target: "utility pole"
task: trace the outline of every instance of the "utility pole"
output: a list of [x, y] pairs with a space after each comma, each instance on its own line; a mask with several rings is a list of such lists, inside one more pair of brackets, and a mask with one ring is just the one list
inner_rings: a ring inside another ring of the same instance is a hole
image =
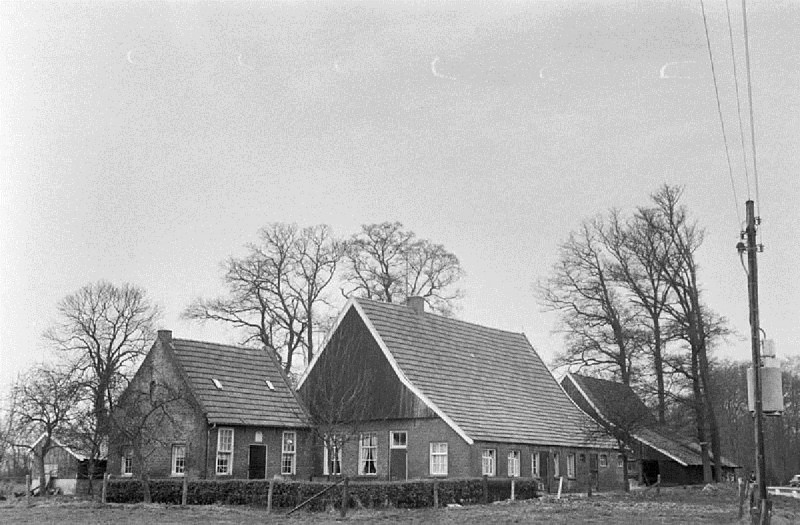
[[[756, 462], [756, 481], [758, 488], [758, 524], [763, 525], [768, 525], [770, 521], [771, 503], [768, 499], [766, 484], [765, 450], [764, 443], [763, 420], [761, 357], [758, 293], [757, 254], [759, 247], [756, 242], [756, 227], [760, 220], [755, 217], [753, 201], [749, 199], [746, 203], [746, 248], [748, 263], [748, 289], [751, 333], [751, 340], [754, 392], [754, 406]], [[739, 250], [743, 248], [740, 243]]]

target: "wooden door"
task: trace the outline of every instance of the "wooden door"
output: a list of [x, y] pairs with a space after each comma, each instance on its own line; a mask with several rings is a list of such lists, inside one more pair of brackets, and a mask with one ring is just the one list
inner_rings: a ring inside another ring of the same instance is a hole
[[401, 448], [392, 448], [390, 451], [390, 463], [389, 467], [390, 471], [390, 480], [405, 481], [407, 478], [407, 449]]
[[266, 467], [267, 449], [266, 445], [249, 445], [248, 479], [266, 479]]

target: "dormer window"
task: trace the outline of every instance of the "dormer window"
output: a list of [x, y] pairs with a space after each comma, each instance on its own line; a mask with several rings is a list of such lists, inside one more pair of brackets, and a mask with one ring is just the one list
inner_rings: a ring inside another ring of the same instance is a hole
[[213, 383], [218, 390], [223, 390], [223, 387], [221, 383], [218, 379], [214, 378], [211, 379]]

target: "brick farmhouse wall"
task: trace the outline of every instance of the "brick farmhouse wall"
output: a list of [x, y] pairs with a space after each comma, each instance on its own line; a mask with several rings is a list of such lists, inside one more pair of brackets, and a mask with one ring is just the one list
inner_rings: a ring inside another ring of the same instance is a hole
[[[359, 480], [389, 480], [390, 432], [406, 431], [407, 435], [407, 479], [478, 477], [482, 475], [482, 455], [484, 449], [494, 449], [496, 461], [495, 476], [508, 477], [508, 456], [511, 451], [520, 452], [520, 477], [533, 477], [533, 465], [532, 454], [544, 452], [548, 461], [547, 478], [542, 480], [546, 490], [556, 491], [559, 483], [554, 477], [552, 464], [554, 452], [559, 454], [560, 473], [564, 478], [563, 491], [584, 491], [589, 488], [590, 454], [606, 455], [606, 466], [597, 466], [597, 478], [592, 486], [597, 490], [616, 490], [622, 487], [622, 469], [617, 466], [617, 455], [613, 450], [580, 448], [571, 448], [490, 442], [477, 442], [471, 446], [438, 417], [364, 422], [351, 436], [343, 448], [342, 459], [344, 474]], [[377, 438], [376, 475], [359, 475], [359, 435], [366, 432], [375, 432]], [[430, 472], [430, 444], [434, 442], [444, 442], [448, 444], [448, 471], [446, 476], [432, 476]], [[318, 437], [315, 441], [313, 460], [315, 476], [323, 476], [323, 445]], [[567, 478], [567, 456], [575, 453], [576, 472], [573, 478]]]

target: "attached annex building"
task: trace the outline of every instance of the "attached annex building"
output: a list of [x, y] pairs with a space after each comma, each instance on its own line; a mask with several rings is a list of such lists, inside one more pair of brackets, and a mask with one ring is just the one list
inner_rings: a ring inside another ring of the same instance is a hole
[[264, 350], [172, 338], [171, 330], [159, 330], [157, 339], [120, 400], [113, 416], [116, 424], [110, 441], [108, 472], [120, 476], [138, 476], [145, 471], [152, 478], [181, 477], [188, 474], [192, 478], [215, 479], [264, 479], [276, 476], [309, 479], [312, 466], [309, 459], [310, 432], [308, 423], [290, 382], [273, 356]]
[[[677, 434], [658, 422], [649, 409], [628, 385], [608, 380], [569, 373], [562, 380], [563, 388], [585, 412], [605, 426], [617, 426], [632, 437], [630, 446], [633, 452], [629, 466], [629, 475], [637, 477], [640, 482], [649, 485], [660, 479], [663, 485], [703, 484], [703, 464], [700, 444]], [[723, 474], [733, 476], [738, 466], [722, 456], [721, 463]]]
[[519, 476], [540, 478], [546, 489], [556, 490], [560, 476], [565, 479], [564, 490], [585, 490], [590, 483], [596, 490], [622, 487], [622, 469], [609, 457], [616, 457], [611, 440], [597, 437], [596, 424], [567, 396], [523, 334], [494, 329], [426, 312], [423, 298], [411, 298], [405, 306], [361, 299], [350, 299], [333, 326], [326, 341], [298, 383], [298, 391], [314, 421], [326, 420], [324, 411], [329, 399], [358, 399], [339, 416], [342, 430], [352, 436], [334, 453], [321, 443], [316, 443], [315, 475], [343, 474], [363, 479], [399, 480], [436, 477]]

